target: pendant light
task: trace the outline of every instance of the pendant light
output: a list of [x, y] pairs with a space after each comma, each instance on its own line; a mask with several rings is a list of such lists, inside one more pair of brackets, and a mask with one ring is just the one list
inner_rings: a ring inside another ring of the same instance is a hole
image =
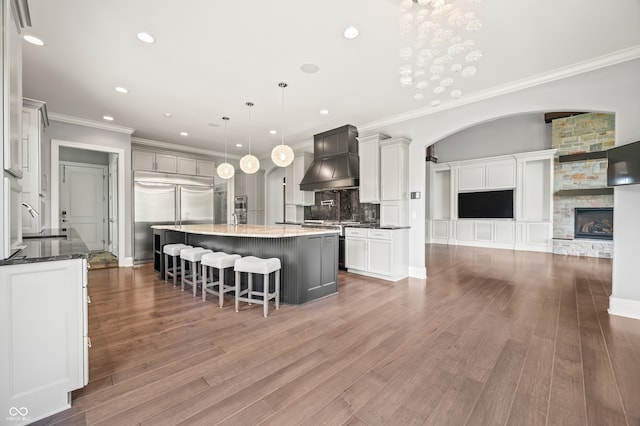
[[225, 162], [219, 165], [217, 169], [217, 173], [219, 177], [225, 179], [229, 179], [234, 176], [235, 171], [234, 166], [227, 162], [227, 126], [229, 117], [221, 117], [224, 121], [225, 125]]
[[251, 108], [255, 105], [251, 102], [247, 102], [245, 106], [249, 107], [249, 154], [243, 156], [240, 160], [240, 167], [242, 171], [248, 174], [253, 174], [257, 172], [260, 168], [260, 164], [259, 159], [252, 155], [251, 154], [252, 137], [251, 112]]
[[293, 161], [294, 157], [294, 153], [291, 147], [284, 144], [284, 89], [288, 86], [286, 82], [282, 82], [277, 85], [282, 89], [281, 116], [281, 144], [276, 146], [272, 151], [271, 156], [272, 160], [276, 166], [282, 167], [286, 167], [290, 165]]

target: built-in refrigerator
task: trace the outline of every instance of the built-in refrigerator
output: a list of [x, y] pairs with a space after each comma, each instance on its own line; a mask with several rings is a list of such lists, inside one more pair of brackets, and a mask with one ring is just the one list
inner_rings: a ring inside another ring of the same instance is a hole
[[164, 224], [183, 225], [203, 223], [215, 223], [214, 210], [214, 183], [212, 178], [135, 171], [134, 179], [134, 261], [138, 263], [153, 260], [153, 231], [151, 226]]

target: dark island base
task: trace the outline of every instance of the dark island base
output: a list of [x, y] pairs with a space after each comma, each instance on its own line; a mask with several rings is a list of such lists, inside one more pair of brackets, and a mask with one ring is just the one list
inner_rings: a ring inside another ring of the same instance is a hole
[[[338, 268], [338, 234], [315, 235], [279, 238], [264, 238], [221, 236], [187, 233], [169, 230], [154, 229], [154, 268], [164, 280], [164, 257], [161, 250], [165, 244], [180, 243], [203, 247], [211, 250], [263, 258], [277, 257], [282, 261], [280, 302], [290, 304], [302, 304], [337, 292]], [[262, 277], [255, 277], [254, 282], [257, 290], [262, 289]]]

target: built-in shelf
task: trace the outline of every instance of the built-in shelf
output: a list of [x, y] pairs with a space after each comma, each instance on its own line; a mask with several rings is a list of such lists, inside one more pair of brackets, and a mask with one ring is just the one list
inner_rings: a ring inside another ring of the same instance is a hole
[[560, 163], [567, 162], [571, 162], [591, 160], [598, 159], [603, 159], [607, 158], [607, 151], [597, 151], [593, 152], [579, 153], [574, 154], [564, 155], [560, 155], [558, 158]]
[[559, 196], [584, 196], [607, 195], [611, 195], [614, 193], [613, 188], [588, 188], [584, 189], [564, 190], [555, 191], [554, 195]]

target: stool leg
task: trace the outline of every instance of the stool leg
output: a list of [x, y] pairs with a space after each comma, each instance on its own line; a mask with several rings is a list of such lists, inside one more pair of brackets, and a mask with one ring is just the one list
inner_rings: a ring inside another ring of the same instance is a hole
[[220, 268], [222, 269], [218, 269], [219, 277], [218, 283], [219, 303], [219, 307], [222, 308], [223, 306], [224, 292], [225, 284], [224, 282], [225, 268]]
[[185, 269], [185, 261], [182, 257], [180, 260], [181, 268], [181, 290], [184, 291], [185, 285], [186, 270]]
[[[173, 273], [173, 286], [176, 287], [177, 285], [177, 268], [178, 270], [177, 259], [179, 259], [175, 256], [172, 257]], [[181, 275], [182, 273], [182, 268], [181, 270]]]
[[[207, 292], [206, 289], [207, 278], [207, 274], [208, 266], [201, 264], [202, 272], [202, 300], [205, 301]], [[211, 275], [213, 276], [213, 272]]]
[[240, 272], [235, 271], [235, 311], [238, 312], [239, 310], [239, 302], [240, 282], [241, 282], [240, 277]]
[[268, 315], [268, 311], [269, 293], [269, 274], [263, 274], [263, 312], [265, 319]]
[[253, 275], [252, 273], [248, 273], [248, 300], [249, 298], [248, 304], [251, 305], [252, 303], [252, 287]]
[[198, 277], [199, 263], [197, 262], [192, 262], [192, 269], [195, 275], [192, 280], [193, 296], [195, 298], [197, 293]]
[[279, 305], [280, 287], [280, 270], [276, 270], [275, 274], [275, 303], [276, 309], [279, 309]]

